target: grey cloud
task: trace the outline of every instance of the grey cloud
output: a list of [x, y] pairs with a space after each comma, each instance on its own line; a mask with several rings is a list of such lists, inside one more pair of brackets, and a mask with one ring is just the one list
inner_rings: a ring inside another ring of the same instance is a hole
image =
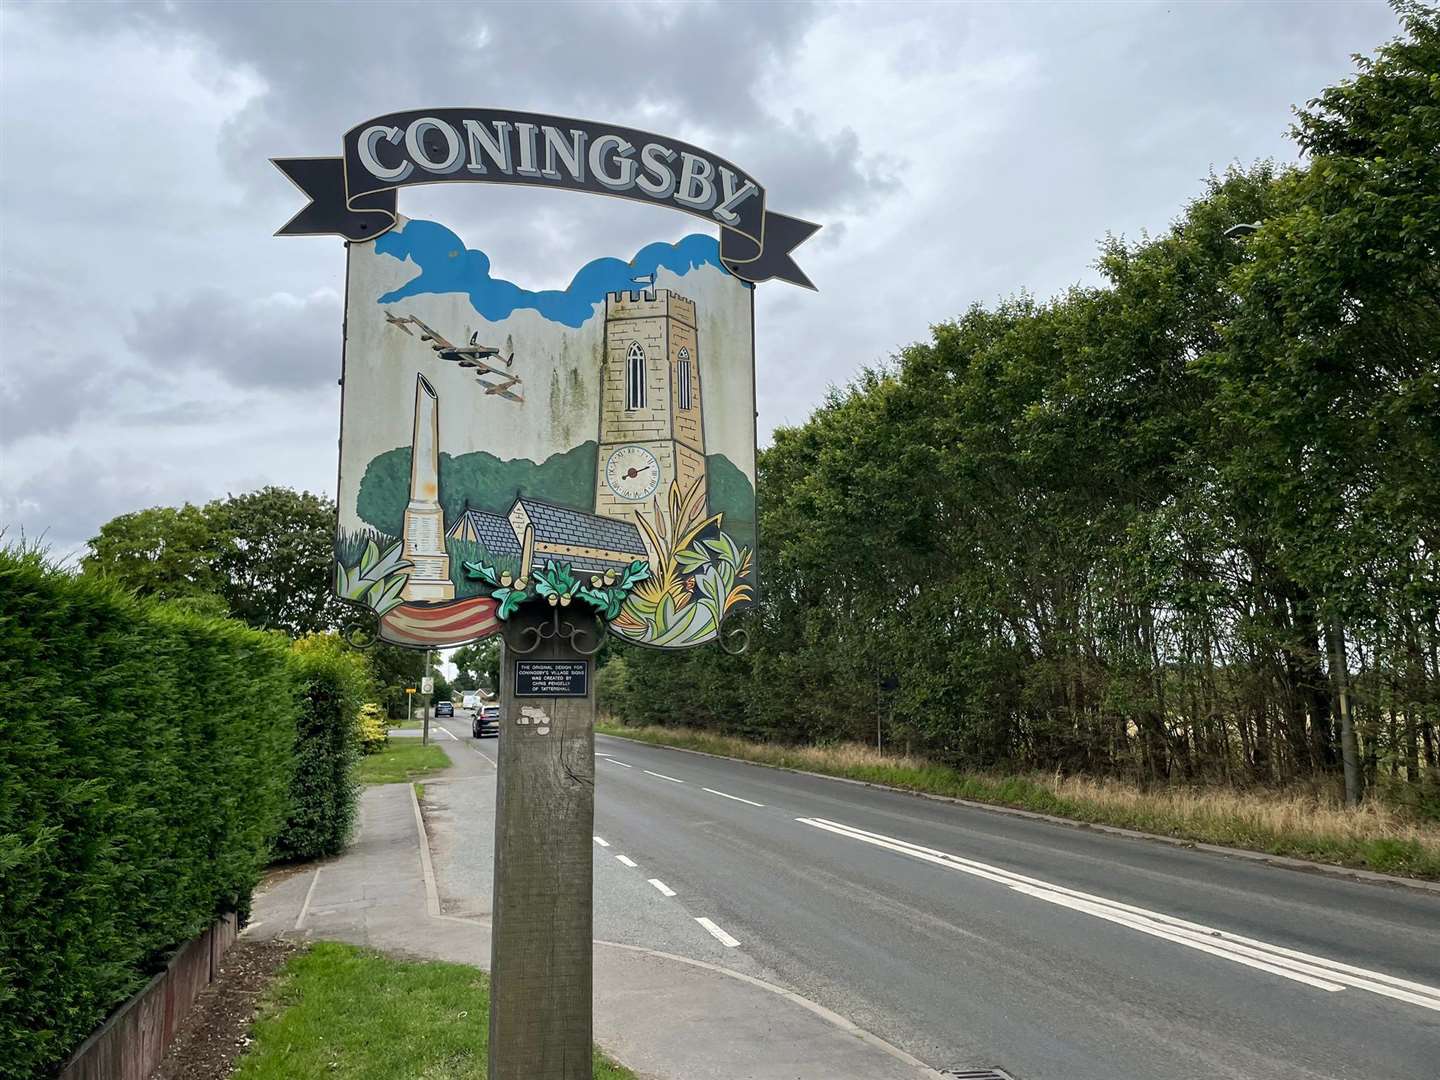
[[176, 505], [185, 501], [201, 501], [209, 496], [205, 483], [184, 467], [184, 463], [167, 464], [116, 449], [100, 453], [89, 449], [73, 448], [49, 461], [46, 468], [0, 495], [0, 528], [16, 538], [22, 531], [28, 539], [42, 539], [56, 555], [68, 555], [80, 549], [102, 524], [115, 516], [149, 506]]
[[60, 289], [14, 267], [7, 266], [0, 283], [0, 391], [0, 446], [33, 434], [63, 430], [71, 426], [78, 411], [89, 407], [103, 379], [114, 370], [113, 357], [98, 340], [86, 340], [70, 320], [58, 317], [63, 299]]
[[805, 205], [811, 213], [848, 207], [857, 199], [894, 189], [887, 171], [862, 158], [853, 131], [826, 132], [815, 118], [788, 120], [796, 101], [776, 111], [763, 97], [764, 76], [793, 53], [823, 9], [806, 3], [749, 6], [721, 3], [670, 5], [577, 3], [545, 5], [542, 30], [533, 5], [234, 3], [140, 4], [107, 5], [97, 18], [92, 6], [45, 9], [91, 35], [126, 29], [185, 37], [208, 48], [216, 60], [252, 69], [267, 87], [230, 122], [221, 138], [224, 157], [252, 191], [273, 194], [284, 187], [268, 164], [268, 157], [335, 153], [343, 131], [373, 114], [429, 104], [493, 104], [621, 121], [681, 138], [702, 131], [701, 141], [742, 165], [779, 193], [777, 165], [792, 161], [825, 162], [830, 168], [790, 168], [780, 201]]
[[162, 371], [191, 367], [212, 371], [238, 387], [299, 388], [314, 386], [339, 377], [341, 308], [339, 296], [325, 290], [304, 298], [281, 294], [251, 300], [241, 299], [214, 288], [202, 288], [182, 297], [161, 299], [150, 309], [137, 314], [134, 328], [126, 337], [126, 345]]

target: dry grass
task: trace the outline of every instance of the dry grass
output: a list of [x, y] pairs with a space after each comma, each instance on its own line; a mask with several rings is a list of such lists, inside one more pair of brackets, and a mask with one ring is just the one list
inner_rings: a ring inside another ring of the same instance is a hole
[[907, 789], [1020, 808], [1093, 823], [1115, 825], [1187, 839], [1391, 873], [1440, 880], [1440, 828], [1417, 822], [1401, 811], [1373, 799], [1350, 811], [1324, 793], [1177, 786], [1150, 790], [1118, 780], [1033, 774], [1016, 776], [963, 772], [914, 756], [888, 754], [860, 744], [796, 747], [751, 742], [735, 737], [682, 728], [631, 728], [605, 723], [596, 730], [657, 744], [700, 750], [764, 764], [850, 778]]

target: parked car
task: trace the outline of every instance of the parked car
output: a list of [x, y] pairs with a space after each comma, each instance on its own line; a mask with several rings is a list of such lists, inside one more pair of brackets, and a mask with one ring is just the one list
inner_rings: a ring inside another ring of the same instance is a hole
[[454, 705], [451, 701], [445, 700], [435, 704], [435, 718], [452, 717], [455, 715]]
[[498, 705], [484, 705], [477, 710], [472, 721], [472, 735], [476, 738], [482, 738], [488, 736], [498, 737], [500, 709]]

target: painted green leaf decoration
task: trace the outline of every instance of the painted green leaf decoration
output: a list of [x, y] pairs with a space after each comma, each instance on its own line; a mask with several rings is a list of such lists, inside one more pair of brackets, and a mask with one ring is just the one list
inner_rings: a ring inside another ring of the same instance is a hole
[[738, 564], [740, 560], [740, 555], [734, 543], [724, 532], [718, 534], [717, 538], [703, 541], [703, 543], [713, 551], [723, 560], [730, 563]]
[[359, 563], [359, 568], [362, 576], [368, 576], [370, 572], [380, 560], [380, 551], [375, 541], [372, 537], [367, 542]]
[[641, 582], [648, 580], [651, 576], [650, 566], [646, 560], [633, 560], [620, 581], [619, 587], [628, 591]]
[[473, 579], [482, 580], [491, 585], [498, 587], [500, 582], [498, 573], [493, 565], [481, 561], [479, 562], [463, 562], [462, 567], [466, 575]]
[[693, 572], [708, 564], [711, 558], [707, 553], [693, 549], [692, 547], [675, 553], [674, 558], [677, 564], [686, 572]]

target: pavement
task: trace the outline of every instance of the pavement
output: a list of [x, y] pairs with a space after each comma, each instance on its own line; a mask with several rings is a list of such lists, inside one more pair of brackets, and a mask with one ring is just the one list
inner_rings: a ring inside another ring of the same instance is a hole
[[[1440, 893], [1310, 873], [1242, 858], [597, 735], [595, 934], [597, 1041], [634, 1069], [653, 1077], [890, 1077], [997, 1067], [1022, 1080], [1134, 1080], [1381, 1078], [1435, 1080], [1440, 1059]], [[456, 766], [423, 786], [431, 887], [427, 893], [413, 808], [404, 838], [405, 784], [367, 791], [360, 840], [342, 860], [322, 867], [300, 932], [480, 963], [487, 962], [496, 743], [472, 740], [464, 717], [436, 732]], [[309, 886], [294, 878], [281, 884], [295, 912]]]
[[[375, 785], [364, 790], [357, 836], [344, 855], [283, 879], [256, 897], [245, 936], [340, 940], [400, 954], [490, 966], [490, 880], [495, 780], [494, 752], [475, 745], [463, 720], [436, 734], [453, 762], [450, 770], [424, 778], [425, 813], [410, 784]], [[614, 1058], [651, 1080], [915, 1080], [939, 1076], [920, 1062], [813, 1001], [720, 960], [727, 948], [709, 935], [711, 957], [675, 954], [631, 941], [603, 941], [598, 917], [594, 973], [595, 1041]], [[680, 921], [683, 917], [670, 912], [671, 940], [682, 941]], [[646, 883], [644, 900], [662, 895]], [[470, 810], [488, 806], [488, 817]]]

